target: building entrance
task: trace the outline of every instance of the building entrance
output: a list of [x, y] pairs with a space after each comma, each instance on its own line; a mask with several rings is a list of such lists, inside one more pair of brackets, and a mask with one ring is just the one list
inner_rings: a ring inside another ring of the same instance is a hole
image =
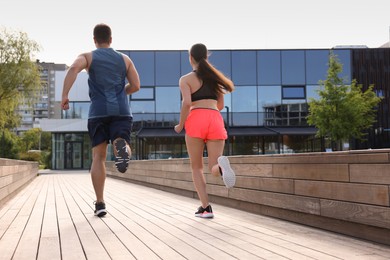
[[82, 142], [74, 141], [65, 141], [65, 169], [82, 169], [83, 167], [83, 144]]

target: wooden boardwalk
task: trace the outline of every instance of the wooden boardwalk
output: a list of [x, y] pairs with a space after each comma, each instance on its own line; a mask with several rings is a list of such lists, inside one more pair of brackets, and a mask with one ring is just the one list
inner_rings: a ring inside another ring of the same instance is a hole
[[108, 214], [103, 218], [94, 217], [94, 194], [88, 171], [73, 172], [61, 171], [43, 173], [0, 209], [0, 259], [94, 259], [231, 259], [390, 259], [390, 247], [344, 236], [284, 221], [253, 214], [213, 204], [215, 219], [202, 219], [194, 217], [194, 213], [199, 204], [198, 200], [180, 196], [110, 178], [106, 182], [106, 201]]

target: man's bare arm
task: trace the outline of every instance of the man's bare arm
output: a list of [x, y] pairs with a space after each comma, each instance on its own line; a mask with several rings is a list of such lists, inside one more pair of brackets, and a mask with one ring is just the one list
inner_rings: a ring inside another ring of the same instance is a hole
[[127, 79], [129, 83], [125, 86], [125, 90], [128, 95], [129, 95], [136, 92], [140, 90], [140, 81], [138, 73], [132, 61], [128, 56], [124, 55], [124, 57], [127, 69]]
[[65, 77], [63, 86], [61, 106], [63, 110], [65, 110], [69, 109], [69, 101], [68, 96], [69, 92], [75, 81], [77, 77], [78, 73], [87, 68], [88, 64], [86, 54], [80, 54], [76, 59], [70, 67]]

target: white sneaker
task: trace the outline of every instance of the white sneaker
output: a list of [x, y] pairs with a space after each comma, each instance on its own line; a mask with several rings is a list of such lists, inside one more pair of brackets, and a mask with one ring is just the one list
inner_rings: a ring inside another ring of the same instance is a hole
[[222, 171], [222, 176], [224, 183], [227, 188], [231, 188], [235, 185], [236, 177], [234, 172], [230, 165], [230, 163], [227, 157], [225, 156], [220, 156], [218, 159], [218, 164]]

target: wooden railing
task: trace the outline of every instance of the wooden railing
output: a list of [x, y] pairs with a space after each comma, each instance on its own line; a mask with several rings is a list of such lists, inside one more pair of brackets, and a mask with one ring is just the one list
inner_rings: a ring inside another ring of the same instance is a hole
[[[212, 177], [205, 166], [207, 186], [211, 201], [247, 211], [278, 218], [348, 235], [390, 245], [390, 149], [368, 150], [324, 153], [313, 153], [280, 155], [234, 156], [229, 157], [237, 176], [236, 186], [231, 189], [225, 188], [221, 179]], [[152, 160], [132, 161], [128, 170], [125, 174], [118, 173], [115, 169], [113, 162], [106, 163], [109, 176], [179, 194], [197, 198], [191, 176], [189, 159], [168, 159], [166, 160]]]

